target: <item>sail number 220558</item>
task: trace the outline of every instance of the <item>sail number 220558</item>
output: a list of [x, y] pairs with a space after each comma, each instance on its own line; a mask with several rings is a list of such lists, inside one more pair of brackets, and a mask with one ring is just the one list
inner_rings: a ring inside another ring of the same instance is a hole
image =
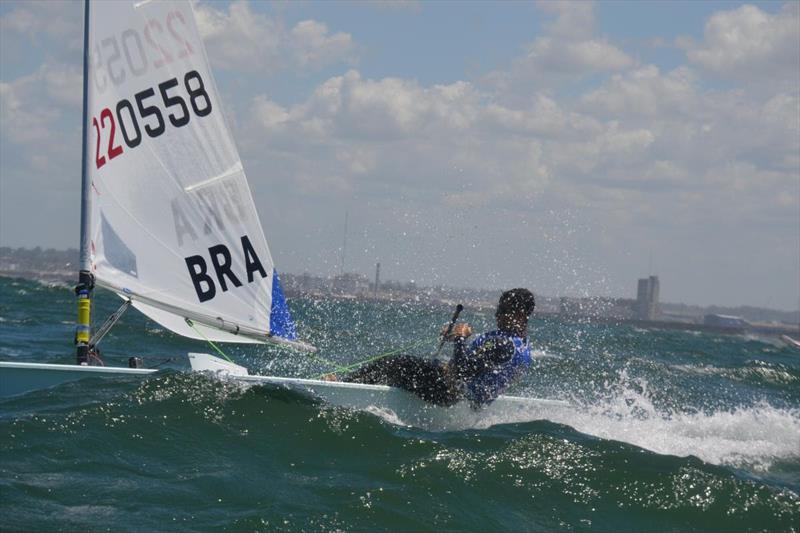
[[108, 107], [102, 109], [98, 117], [92, 117], [92, 124], [96, 134], [95, 163], [97, 170], [124, 152], [122, 144], [116, 136], [118, 126], [125, 145], [129, 148], [135, 148], [142, 142], [143, 136], [140, 121], [146, 135], [152, 138], [160, 137], [166, 130], [168, 121], [175, 129], [188, 125], [193, 114], [198, 117], [204, 117], [212, 113], [212, 102], [202, 77], [195, 69], [184, 74], [182, 86], [188, 98], [181, 95], [180, 84], [177, 78], [171, 78], [157, 85], [157, 90], [151, 87], [138, 92], [133, 96], [133, 102], [127, 99], [122, 99], [116, 104], [114, 112]]

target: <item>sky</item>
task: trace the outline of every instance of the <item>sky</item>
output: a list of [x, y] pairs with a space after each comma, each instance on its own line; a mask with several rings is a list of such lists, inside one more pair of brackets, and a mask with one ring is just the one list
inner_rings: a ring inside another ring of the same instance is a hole
[[[653, 273], [661, 277], [661, 301], [793, 309], [800, 307], [800, 2], [679, 2], [269, 2], [194, 2], [195, 15], [278, 270], [332, 276], [343, 269], [371, 276], [380, 261], [382, 278], [436, 285], [493, 288], [525, 286], [543, 295], [635, 297], [636, 279]], [[78, 1], [0, 1], [0, 246], [76, 248], [79, 240], [82, 5]]]

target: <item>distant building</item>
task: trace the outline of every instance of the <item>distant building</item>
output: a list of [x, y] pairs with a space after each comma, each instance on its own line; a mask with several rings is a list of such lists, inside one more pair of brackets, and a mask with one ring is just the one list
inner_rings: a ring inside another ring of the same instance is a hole
[[635, 307], [635, 313], [637, 318], [641, 320], [655, 320], [658, 315], [658, 306], [660, 286], [658, 276], [651, 276], [647, 278], [638, 279], [637, 296]]
[[368, 292], [370, 287], [370, 281], [366, 276], [354, 273], [344, 273], [333, 277], [331, 287], [334, 293], [343, 294], [355, 295]]
[[709, 326], [732, 329], [741, 329], [747, 326], [749, 324], [742, 317], [718, 314], [707, 314], [704, 318], [704, 324]]
[[293, 275], [289, 273], [281, 273], [281, 280], [284, 290], [290, 293], [301, 292], [319, 292], [327, 290], [327, 280], [322, 278], [305, 273], [298, 275]]

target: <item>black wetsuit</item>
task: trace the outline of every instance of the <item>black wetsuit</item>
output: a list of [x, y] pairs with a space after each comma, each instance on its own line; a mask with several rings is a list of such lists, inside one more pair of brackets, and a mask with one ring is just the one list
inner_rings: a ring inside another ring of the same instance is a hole
[[[365, 365], [343, 379], [347, 382], [388, 385], [412, 392], [427, 402], [437, 405], [446, 406], [452, 405], [465, 398], [469, 393], [469, 385], [511, 361], [515, 354], [513, 334], [497, 331], [493, 333], [492, 343], [483, 341], [485, 335], [480, 336], [468, 348], [466, 338], [456, 338], [453, 357], [449, 365], [443, 361], [424, 359], [416, 356], [404, 355], [384, 358]], [[491, 401], [496, 395], [492, 394], [477, 401], [473, 398], [469, 398], [476, 406]]]
[[430, 360], [408, 355], [401, 355], [384, 358], [367, 364], [345, 377], [344, 381], [358, 383], [387, 385], [404, 389], [415, 394], [427, 402], [434, 404], [448, 406], [457, 402], [464, 396], [459, 388], [454, 386], [448, 378], [445, 364], [438, 360]]

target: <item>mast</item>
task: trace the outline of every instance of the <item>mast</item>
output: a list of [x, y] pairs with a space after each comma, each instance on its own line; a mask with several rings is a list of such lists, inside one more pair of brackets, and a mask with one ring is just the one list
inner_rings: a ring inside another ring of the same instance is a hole
[[80, 258], [78, 284], [75, 289], [77, 299], [78, 317], [75, 334], [76, 354], [76, 364], [88, 364], [89, 346], [91, 331], [91, 301], [94, 285], [94, 278], [91, 272], [91, 181], [88, 168], [88, 103], [89, 37], [90, 5], [88, 0], [84, 0], [84, 31], [83, 54], [83, 98], [82, 121], [82, 152], [81, 165], [82, 185], [81, 189]]

